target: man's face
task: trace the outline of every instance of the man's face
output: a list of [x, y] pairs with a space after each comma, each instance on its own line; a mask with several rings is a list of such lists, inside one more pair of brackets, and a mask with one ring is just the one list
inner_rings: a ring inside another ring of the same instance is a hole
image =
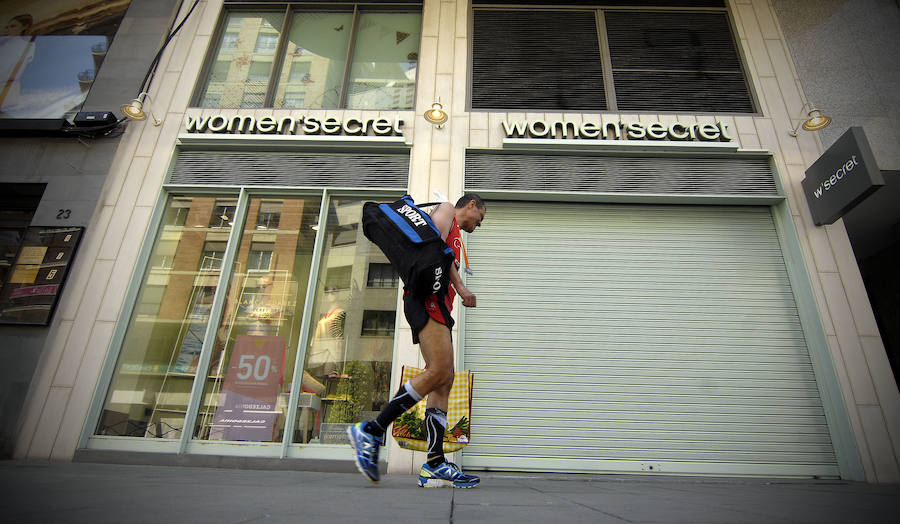
[[476, 205], [474, 200], [468, 202], [466, 206], [463, 208], [458, 220], [459, 228], [471, 234], [477, 227], [480, 227], [485, 215], [485, 207], [478, 208]]

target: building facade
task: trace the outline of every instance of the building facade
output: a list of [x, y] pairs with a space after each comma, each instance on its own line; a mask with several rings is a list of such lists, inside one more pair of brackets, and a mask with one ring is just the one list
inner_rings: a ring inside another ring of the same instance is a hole
[[94, 236], [95, 211], [100, 203], [116, 201], [119, 187], [105, 185], [122, 133], [112, 112], [140, 91], [140, 85], [174, 16], [175, 0], [165, 2], [88, 0], [63, 0], [56, 2], [16, 2], [3, 5], [2, 72], [5, 81], [0, 91], [0, 264], [0, 343], [3, 347], [0, 384], [0, 457], [10, 458], [21, 429], [23, 409], [35, 372], [49, 362], [47, 349], [67, 337], [78, 308], [77, 290], [71, 302], [67, 295], [70, 270], [80, 263], [79, 256], [85, 232]]
[[[485, 225], [465, 240], [479, 307], [457, 312], [457, 365], [475, 372], [470, 442], [456, 458], [466, 469], [836, 477], [877, 482], [899, 480], [900, 399], [844, 225], [814, 226], [801, 186], [805, 171], [825, 150], [815, 133], [790, 134], [807, 99], [771, 2], [760, 0], [543, 4], [539, 2], [235, 2], [208, 0], [181, 4], [176, 20], [185, 23], [162, 53], [146, 106], [157, 118], [128, 124], [104, 183], [109, 195], [94, 212], [25, 404], [15, 456], [68, 460], [80, 456], [248, 457], [349, 464], [343, 428], [378, 411], [399, 384], [402, 366], [423, 366], [398, 307], [401, 283], [380, 251], [364, 238], [360, 224], [362, 204], [410, 194], [422, 201], [476, 191], [488, 201]], [[389, 443], [386, 455], [388, 472], [411, 472], [423, 458]], [[421, 116], [432, 107], [445, 110], [450, 120], [435, 126]]]

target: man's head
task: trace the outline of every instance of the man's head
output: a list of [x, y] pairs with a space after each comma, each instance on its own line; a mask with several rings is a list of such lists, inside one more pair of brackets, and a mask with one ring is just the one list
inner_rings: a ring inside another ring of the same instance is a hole
[[481, 197], [473, 193], [469, 193], [461, 197], [457, 202], [455, 206], [455, 213], [459, 228], [471, 234], [475, 229], [481, 225], [486, 211], [484, 202]]

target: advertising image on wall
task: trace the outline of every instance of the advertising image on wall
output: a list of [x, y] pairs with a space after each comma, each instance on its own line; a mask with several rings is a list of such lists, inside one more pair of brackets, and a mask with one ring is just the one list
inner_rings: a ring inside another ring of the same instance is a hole
[[0, 0], [0, 23], [3, 27], [0, 43], [0, 119], [61, 119], [78, 111], [81, 107], [106, 55], [110, 43], [131, 0], [34, 0], [28, 1]]
[[7, 281], [0, 290], [0, 324], [25, 324], [48, 325], [66, 279], [67, 274], [83, 231], [81, 227], [71, 228], [28, 227], [24, 242], [12, 267]]

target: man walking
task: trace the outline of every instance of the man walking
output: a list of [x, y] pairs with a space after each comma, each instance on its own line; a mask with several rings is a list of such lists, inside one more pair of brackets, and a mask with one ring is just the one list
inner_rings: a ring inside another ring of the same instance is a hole
[[458, 270], [462, 245], [460, 229], [471, 234], [482, 223], [485, 213], [485, 204], [477, 194], [466, 194], [458, 200], [455, 207], [448, 203], [439, 204], [430, 214], [444, 241], [454, 252], [456, 260], [450, 270], [450, 285], [444, 298], [434, 294], [418, 300], [408, 290], [404, 294], [404, 313], [412, 330], [413, 344], [418, 344], [427, 366], [423, 372], [404, 384], [376, 418], [372, 421], [362, 422], [348, 428], [348, 435], [354, 448], [357, 468], [374, 483], [379, 481], [378, 458], [379, 448], [383, 445], [386, 431], [391, 423], [427, 395], [426, 418], [427, 461], [421, 468], [417, 484], [422, 487], [445, 487], [472, 488], [481, 481], [477, 476], [464, 474], [458, 466], [446, 460], [443, 451], [443, 439], [446, 428], [449, 397], [455, 373], [451, 332], [454, 322], [451, 313], [454, 298], [458, 292], [464, 307], [476, 307], [476, 297], [462, 282]]

